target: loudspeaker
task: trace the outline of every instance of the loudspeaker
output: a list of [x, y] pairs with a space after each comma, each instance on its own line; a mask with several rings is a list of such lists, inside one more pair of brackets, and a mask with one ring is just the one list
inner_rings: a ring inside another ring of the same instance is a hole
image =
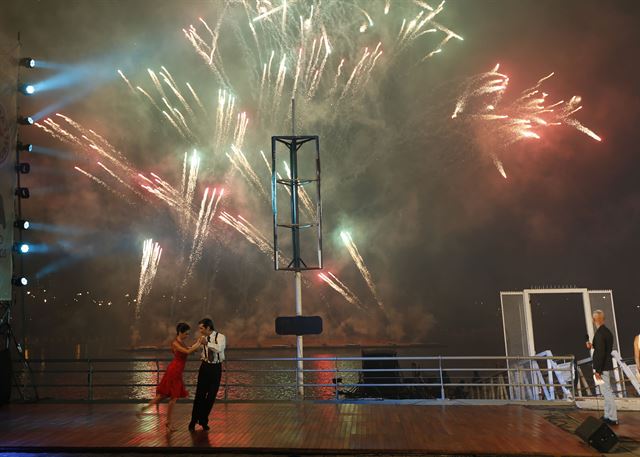
[[599, 451], [604, 453], [608, 452], [617, 445], [619, 440], [617, 436], [606, 423], [594, 417], [590, 416], [576, 429], [575, 433], [587, 443]]
[[290, 317], [277, 317], [275, 323], [275, 327], [277, 335], [306, 335], [321, 334], [323, 329], [322, 318], [318, 316], [294, 316]]
[[12, 372], [12, 367], [10, 353], [9, 349], [0, 350], [0, 405], [9, 403], [11, 396]]

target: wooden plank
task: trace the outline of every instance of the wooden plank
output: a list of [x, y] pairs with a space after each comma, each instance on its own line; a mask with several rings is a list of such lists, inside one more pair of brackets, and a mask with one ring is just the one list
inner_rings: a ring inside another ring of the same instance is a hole
[[[187, 429], [191, 408], [188, 404], [175, 405], [174, 424], [179, 430], [169, 434], [165, 433], [166, 405], [137, 419], [135, 413], [137, 406], [132, 404], [14, 404], [0, 409], [0, 450], [58, 450], [83, 448], [97, 450], [134, 451], [141, 448], [188, 449], [204, 449], [214, 447], [219, 451], [303, 451], [315, 453], [402, 453], [552, 455], [599, 456], [575, 436], [553, 425], [536, 412], [520, 406], [428, 406], [381, 404], [273, 403], [217, 403], [210, 419], [211, 431], [190, 433]], [[636, 430], [640, 430], [640, 421], [635, 421]]]

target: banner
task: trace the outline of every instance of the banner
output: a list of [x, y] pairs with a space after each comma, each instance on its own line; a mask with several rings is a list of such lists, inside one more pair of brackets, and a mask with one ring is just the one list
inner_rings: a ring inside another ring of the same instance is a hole
[[17, 130], [16, 105], [17, 99], [18, 48], [17, 43], [11, 47], [0, 47], [0, 301], [10, 301], [12, 297], [12, 290], [11, 280], [13, 271], [12, 262], [12, 252], [15, 214], [14, 207], [14, 195], [16, 183], [16, 152]]

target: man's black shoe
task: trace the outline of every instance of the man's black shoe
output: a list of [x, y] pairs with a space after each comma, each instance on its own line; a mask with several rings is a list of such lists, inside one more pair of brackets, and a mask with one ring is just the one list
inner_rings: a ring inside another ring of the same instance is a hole
[[617, 421], [606, 418], [603, 421], [609, 425], [613, 425], [615, 426], [619, 425], [619, 422]]
[[210, 428], [207, 424], [201, 424], [201, 425], [203, 429], [203, 430], [207, 431], [211, 429]]
[[195, 422], [193, 421], [191, 421], [188, 426], [188, 430], [191, 431], [195, 431]]

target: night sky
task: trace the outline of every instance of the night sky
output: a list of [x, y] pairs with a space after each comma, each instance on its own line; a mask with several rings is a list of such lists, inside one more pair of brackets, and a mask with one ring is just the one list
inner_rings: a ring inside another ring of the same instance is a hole
[[[325, 266], [340, 277], [362, 300], [364, 312], [346, 301], [310, 273], [303, 293], [305, 312], [325, 317], [325, 335], [308, 339], [317, 343], [427, 342], [445, 344], [444, 352], [462, 354], [502, 354], [504, 350], [498, 291], [541, 286], [570, 286], [613, 290], [622, 354], [630, 357], [633, 336], [640, 332], [637, 259], [640, 252], [640, 189], [638, 185], [640, 6], [638, 1], [538, 0], [449, 0], [436, 20], [465, 38], [447, 42], [442, 53], [420, 62], [439, 40], [420, 39], [401, 54], [386, 49], [362, 97], [338, 111], [321, 99], [301, 104], [300, 133], [320, 134], [322, 153]], [[88, 153], [55, 140], [34, 127], [21, 129], [22, 138], [41, 147], [30, 159], [32, 171], [26, 180], [33, 196], [25, 204], [25, 214], [43, 227], [28, 234], [31, 240], [47, 249], [26, 259], [27, 274], [39, 280], [38, 298], [27, 300], [28, 330], [42, 337], [65, 335], [80, 339], [98, 335], [118, 335], [126, 346], [132, 321], [131, 297], [137, 292], [142, 240], [151, 236], [165, 248], [155, 283], [140, 321], [143, 341], [152, 344], [163, 339], [179, 318], [194, 322], [204, 313], [212, 315], [222, 331], [243, 344], [290, 342], [273, 336], [273, 318], [293, 313], [292, 275], [273, 271], [272, 260], [223, 223], [205, 245], [203, 257], [170, 316], [171, 297], [181, 276], [175, 217], [163, 204], [146, 202], [121, 187], [122, 199], [72, 169], [77, 165], [100, 175]], [[183, 155], [195, 146], [181, 138], [142, 97], [133, 96], [115, 70], [121, 68], [133, 83], [154, 89], [145, 69], [166, 66], [178, 82], [190, 81], [204, 100], [213, 100], [221, 86], [181, 32], [202, 17], [214, 25], [223, 2], [148, 0], [61, 1], [8, 0], [0, 18], [0, 38], [7, 43], [21, 30], [23, 53], [56, 65], [21, 73], [25, 80], [38, 81], [75, 71], [79, 76], [69, 86], [20, 99], [23, 112], [66, 115], [105, 136], [140, 172], [155, 172], [171, 183], [179, 182]], [[482, 124], [467, 125], [450, 119], [457, 99], [470, 78], [497, 65], [510, 79], [505, 102], [550, 73], [556, 74], [543, 85], [552, 102], [580, 94], [584, 108], [574, 116], [604, 139], [600, 143], [565, 125], [540, 130], [540, 138], [504, 144], [489, 136]], [[224, 23], [220, 47], [235, 94], [251, 119], [243, 150], [267, 187], [270, 179], [258, 151], [269, 152], [271, 134], [288, 134], [286, 119], [276, 109], [269, 120], [260, 120], [249, 80], [258, 70], [233, 42], [233, 28], [246, 27], [246, 17], [232, 12]], [[223, 150], [204, 154], [197, 196], [207, 184], [225, 186], [224, 210], [249, 218], [267, 238], [271, 237], [270, 203], [237, 174], [233, 174]], [[363, 35], [357, 31], [362, 16], [355, 13], [334, 26], [336, 50], [361, 47], [394, 38], [405, 10], [418, 11], [410, 1], [392, 0], [390, 15]], [[339, 239], [340, 230], [349, 230], [370, 270], [386, 311], [381, 311]], [[583, 314], [558, 310], [552, 300], [547, 310], [549, 318], [583, 329]], [[504, 179], [491, 161], [491, 153], [501, 158], [508, 179]], [[370, 11], [383, 9], [384, 1], [359, 2]], [[540, 326], [540, 341], [552, 341]], [[85, 299], [88, 290], [102, 305]]]

